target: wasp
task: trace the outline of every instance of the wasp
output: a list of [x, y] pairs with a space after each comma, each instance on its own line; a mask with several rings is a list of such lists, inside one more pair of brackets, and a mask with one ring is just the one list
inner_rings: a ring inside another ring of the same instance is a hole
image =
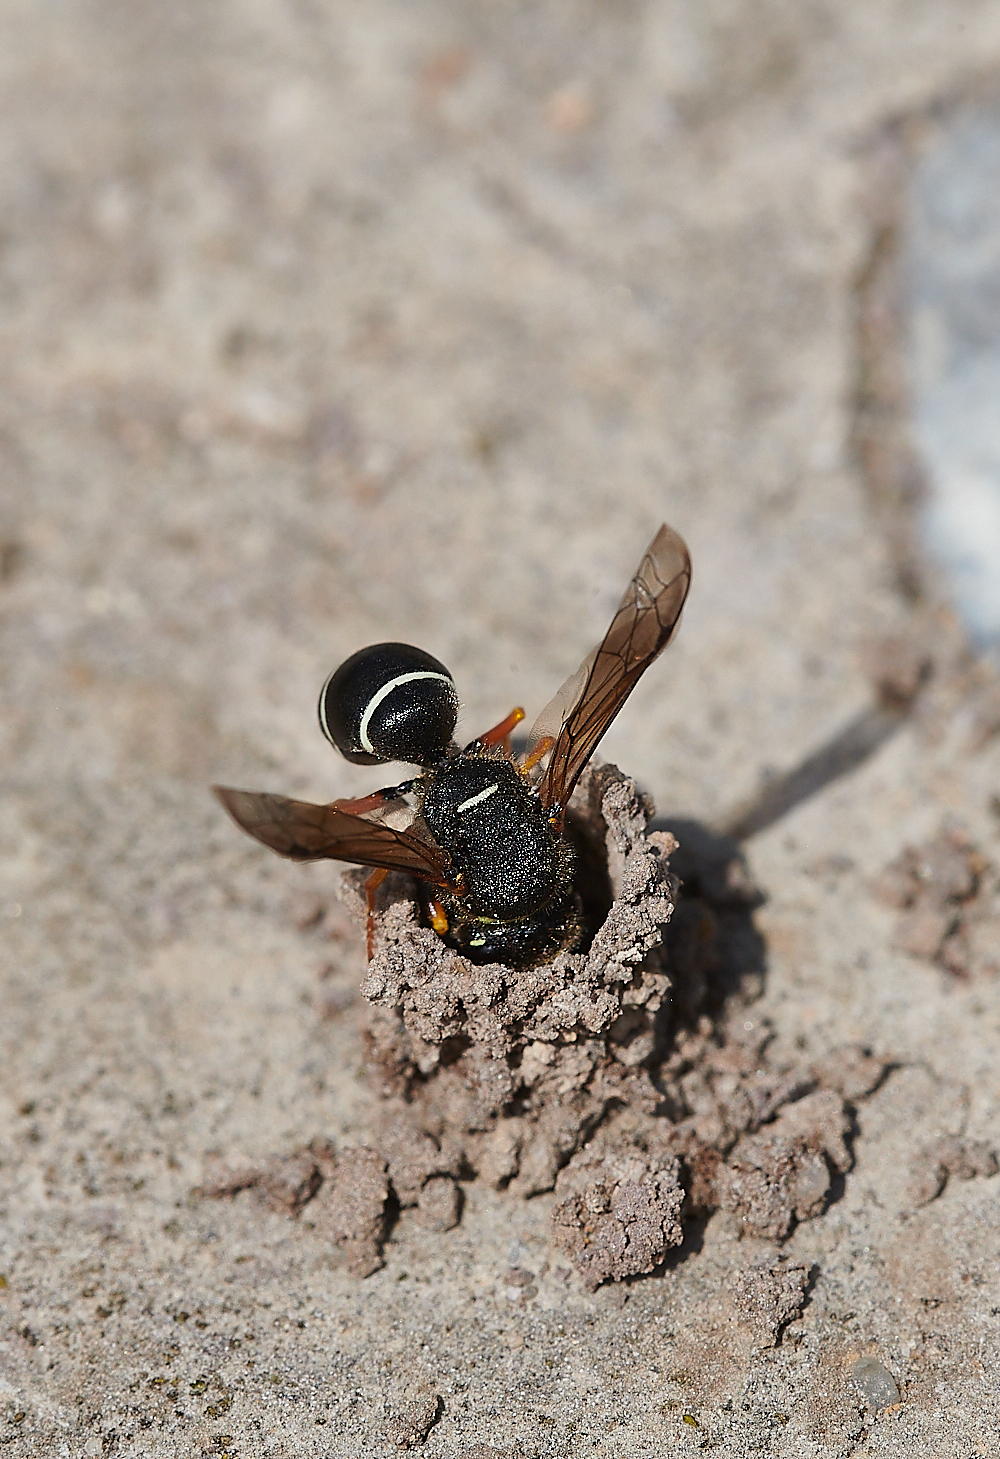
[[526, 716], [521, 707], [462, 749], [453, 740], [460, 706], [453, 677], [438, 659], [406, 643], [381, 643], [358, 650], [328, 677], [319, 696], [319, 722], [325, 736], [351, 763], [367, 765], [398, 761], [421, 768], [418, 776], [361, 798], [318, 805], [269, 794], [213, 786], [215, 794], [242, 830], [284, 857], [302, 861], [328, 858], [375, 869], [366, 884], [369, 959], [373, 951], [375, 890], [389, 871], [404, 872], [416, 880], [424, 918], [446, 943], [476, 964], [501, 962], [515, 969], [529, 968], [580, 946], [584, 927], [574, 881], [576, 856], [566, 829], [567, 806], [582, 771], [640, 677], [673, 638], [691, 582], [691, 559], [682, 537], [663, 524], [647, 549], [603, 638], [537, 718], [521, 755], [511, 752], [511, 733]]

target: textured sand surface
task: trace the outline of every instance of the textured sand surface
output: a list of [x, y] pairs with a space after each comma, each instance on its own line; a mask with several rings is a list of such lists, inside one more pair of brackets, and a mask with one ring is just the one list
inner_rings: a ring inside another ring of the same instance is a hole
[[[238, 835], [206, 791], [212, 779], [319, 800], [365, 793], [387, 777], [337, 760], [315, 726], [315, 695], [330, 669], [362, 643], [401, 637], [438, 655], [456, 675], [469, 737], [523, 702], [532, 717], [603, 630], [643, 546], [664, 518], [688, 539], [696, 580], [679, 641], [641, 684], [602, 748], [676, 821], [716, 822], [873, 703], [863, 646], [875, 635], [915, 631], [884, 513], [875, 512], [848, 447], [858, 369], [854, 292], [876, 245], [870, 156], [881, 127], [1000, 72], [1000, 7], [982, 0], [713, 3], [259, 3], [49, 7], [1, 0], [0, 17], [0, 623], [3, 687], [0, 853], [0, 1453], [22, 1456], [346, 1456], [396, 1453], [645, 1456], [709, 1447], [724, 1455], [992, 1455], [1000, 1424], [1000, 1178], [989, 1174], [1000, 1114], [1000, 985], [992, 972], [1000, 741], [983, 735], [973, 674], [942, 667], [919, 714], [866, 761], [751, 840], [746, 853], [768, 901], [756, 915], [767, 971], [746, 1023], [771, 1020], [773, 1060], [791, 1067], [860, 1044], [891, 1067], [857, 1109], [853, 1167], [782, 1250], [720, 1211], [653, 1276], [588, 1294], [552, 1242], [552, 1193], [528, 1199], [469, 1182], [460, 1224], [442, 1233], [403, 1210], [375, 1274], [359, 1280], [321, 1228], [244, 1192], [224, 1201], [193, 1195], [213, 1161], [364, 1144], [375, 1116], [361, 1031], [362, 937], [330, 904], [335, 868], [287, 865]], [[958, 977], [941, 953], [950, 929], [899, 932], [900, 910], [874, 894], [876, 877], [956, 823], [984, 861], [967, 929], [979, 950]]]

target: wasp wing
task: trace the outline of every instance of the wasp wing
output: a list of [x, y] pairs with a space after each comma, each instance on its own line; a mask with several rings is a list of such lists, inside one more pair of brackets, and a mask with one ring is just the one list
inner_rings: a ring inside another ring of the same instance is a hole
[[282, 856], [301, 861], [329, 858], [367, 866], [402, 871], [437, 886], [452, 885], [448, 860], [437, 844], [411, 830], [397, 830], [385, 824], [367, 820], [331, 805], [316, 805], [276, 795], [213, 786], [213, 792], [238, 825], [250, 835]]
[[538, 784], [543, 807], [563, 811], [582, 771], [641, 675], [669, 643], [676, 629], [691, 582], [691, 558], [682, 537], [664, 524], [648, 547], [604, 637], [575, 674], [570, 677], [536, 721], [529, 737], [529, 750], [546, 736], [555, 739], [547, 766]]

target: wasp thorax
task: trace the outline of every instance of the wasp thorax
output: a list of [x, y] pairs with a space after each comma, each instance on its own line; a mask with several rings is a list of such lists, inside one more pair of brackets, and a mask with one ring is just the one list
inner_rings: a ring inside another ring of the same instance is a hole
[[452, 677], [442, 662], [416, 647], [399, 643], [383, 643], [364, 648], [347, 659], [325, 682], [319, 700], [319, 720], [325, 736], [348, 760], [362, 765], [395, 760], [427, 767], [439, 763], [452, 739], [458, 715], [458, 697]]

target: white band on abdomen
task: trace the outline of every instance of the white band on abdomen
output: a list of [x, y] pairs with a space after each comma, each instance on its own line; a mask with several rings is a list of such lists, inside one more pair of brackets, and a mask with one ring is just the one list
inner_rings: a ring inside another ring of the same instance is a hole
[[413, 671], [398, 676], [380, 688], [368, 704], [363, 715], [359, 730], [359, 739], [364, 750], [371, 754], [378, 754], [368, 737], [368, 729], [373, 713], [385, 698], [396, 688], [410, 682], [426, 679], [434, 679], [453, 684], [450, 676], [431, 671]]

